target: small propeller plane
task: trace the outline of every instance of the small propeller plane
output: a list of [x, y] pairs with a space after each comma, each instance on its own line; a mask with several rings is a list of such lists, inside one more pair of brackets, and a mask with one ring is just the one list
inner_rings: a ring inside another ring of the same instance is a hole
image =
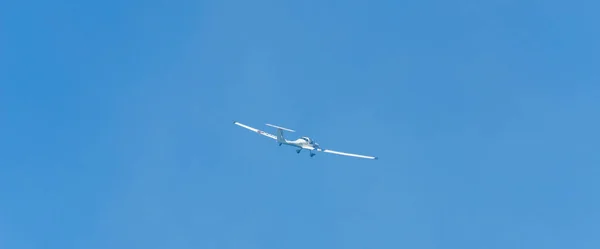
[[274, 135], [266, 132], [235, 121], [234, 120], [234, 124], [275, 140], [276, 140], [279, 146], [286, 145], [298, 148], [295, 152], [300, 153], [304, 149], [310, 151], [310, 157], [317, 155], [312, 151], [316, 151], [334, 154], [368, 159], [373, 159], [377, 160], [379, 157], [361, 155], [342, 152], [325, 149], [321, 148], [315, 141], [310, 138], [305, 136], [299, 138], [295, 140], [288, 140], [284, 138], [283, 131], [294, 132], [296, 131], [290, 129], [270, 124], [265, 124], [276, 129], [278, 135]]

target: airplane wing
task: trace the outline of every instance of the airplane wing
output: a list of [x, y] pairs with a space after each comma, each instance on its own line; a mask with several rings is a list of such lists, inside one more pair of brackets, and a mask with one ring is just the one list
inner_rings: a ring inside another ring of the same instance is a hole
[[317, 149], [318, 151], [322, 151], [322, 152], [334, 154], [346, 156], [356, 157], [370, 159], [378, 160], [378, 157], [361, 155], [357, 154], [348, 153], [331, 150], [325, 149]]
[[274, 135], [257, 129], [244, 124], [240, 123], [236, 121], [234, 121], [234, 124], [252, 131], [264, 136], [277, 140], [277, 137]]

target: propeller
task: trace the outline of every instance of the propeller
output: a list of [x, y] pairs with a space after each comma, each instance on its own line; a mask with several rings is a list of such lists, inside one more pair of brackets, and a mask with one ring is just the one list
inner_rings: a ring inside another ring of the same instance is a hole
[[320, 148], [319, 143], [318, 143], [314, 141], [310, 142], [317, 148]]

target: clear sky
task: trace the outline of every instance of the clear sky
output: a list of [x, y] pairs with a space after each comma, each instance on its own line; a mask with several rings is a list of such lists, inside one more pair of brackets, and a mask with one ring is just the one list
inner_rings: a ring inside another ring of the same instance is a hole
[[[600, 76], [599, 1], [498, 1], [459, 0], [387, 1], [266, 0], [182, 1], [178, 0], [88, 1], [7, 1], [0, 4], [0, 248], [104, 249], [217, 248], [305, 249], [368, 248], [472, 249], [490, 248], [600, 249]], [[262, 129], [271, 123], [298, 130], [288, 137], [308, 135], [329, 149], [379, 156], [377, 161], [322, 154], [313, 158], [232, 124], [234, 120]]]

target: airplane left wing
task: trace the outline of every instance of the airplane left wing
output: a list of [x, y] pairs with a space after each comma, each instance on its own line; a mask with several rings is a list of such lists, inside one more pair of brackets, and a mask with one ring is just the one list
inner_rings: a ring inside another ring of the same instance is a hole
[[240, 123], [236, 121], [234, 121], [234, 124], [252, 131], [264, 136], [277, 140], [277, 137], [274, 135], [257, 129], [244, 124]]
[[310, 150], [314, 150], [327, 153], [340, 155], [347, 156], [362, 158], [378, 160], [378, 157], [362, 155], [349, 153], [336, 151], [332, 150], [324, 149], [317, 147], [316, 148], [312, 146], [308, 145], [303, 145], [302, 148], [305, 149]]
[[318, 149], [316, 150], [321, 151], [327, 153], [335, 154], [339, 155], [355, 157], [362, 158], [378, 160], [378, 157], [362, 155], [349, 153], [336, 151], [332, 150], [324, 149]]

